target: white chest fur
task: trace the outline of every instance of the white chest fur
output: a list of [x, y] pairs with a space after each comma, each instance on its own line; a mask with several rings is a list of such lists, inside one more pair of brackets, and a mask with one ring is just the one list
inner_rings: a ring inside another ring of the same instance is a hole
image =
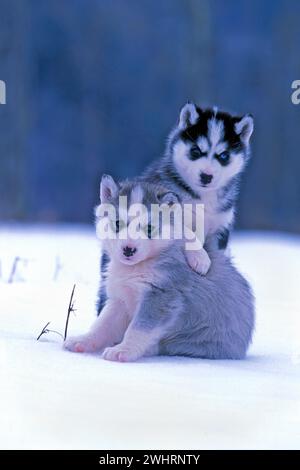
[[204, 226], [205, 236], [212, 234], [223, 228], [227, 227], [233, 222], [234, 214], [234, 209], [232, 208], [226, 211], [219, 211], [219, 202], [215, 191], [206, 191], [201, 194], [201, 200], [197, 200], [194, 202], [199, 204], [204, 204]]
[[155, 273], [153, 265], [153, 261], [149, 260], [130, 266], [124, 264], [116, 260], [112, 260], [109, 265], [108, 270], [106, 284], [108, 298], [121, 300], [125, 307], [129, 316], [132, 317], [140, 303], [140, 302], [145, 291], [149, 286], [149, 284], [154, 282], [155, 277]]

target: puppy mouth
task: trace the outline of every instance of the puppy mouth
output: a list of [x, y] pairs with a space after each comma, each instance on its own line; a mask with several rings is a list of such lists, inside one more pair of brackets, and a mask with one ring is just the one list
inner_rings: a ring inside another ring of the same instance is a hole
[[121, 255], [120, 260], [123, 264], [129, 265], [133, 265], [138, 263], [139, 261], [136, 256], [127, 257], [123, 255]]
[[209, 190], [211, 189], [215, 189], [214, 185], [211, 183], [206, 184], [202, 183], [201, 182], [200, 187], [203, 189]]

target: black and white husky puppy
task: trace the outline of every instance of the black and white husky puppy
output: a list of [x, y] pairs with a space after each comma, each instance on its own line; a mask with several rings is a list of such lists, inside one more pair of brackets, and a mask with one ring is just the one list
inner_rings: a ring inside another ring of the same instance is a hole
[[[237, 117], [225, 112], [219, 111], [215, 108], [203, 110], [194, 104], [188, 102], [181, 110], [178, 123], [172, 131], [169, 136], [165, 155], [150, 166], [138, 180], [151, 183], [159, 184], [179, 195], [182, 203], [204, 204], [204, 230], [205, 244], [201, 250], [186, 251], [187, 262], [193, 270], [203, 275], [207, 273], [210, 267], [210, 259], [205, 248], [216, 245], [222, 250], [226, 249], [230, 232], [234, 221], [235, 208], [241, 176], [250, 156], [250, 148], [249, 144], [253, 129], [253, 119], [251, 115]], [[99, 314], [103, 307], [106, 299], [104, 282], [101, 282], [97, 310]], [[107, 254], [103, 253], [101, 263], [102, 281], [108, 259]]]
[[[220, 249], [226, 249], [228, 242], [229, 234], [234, 221], [236, 200], [238, 195], [240, 178], [250, 156], [249, 142], [253, 129], [253, 119], [251, 115], [236, 117], [224, 112], [219, 111], [215, 108], [202, 110], [194, 104], [188, 102], [181, 110], [178, 124], [169, 135], [165, 157], [156, 161], [145, 171], [143, 178], [152, 183], [160, 184], [178, 194], [183, 202], [192, 201], [196, 204], [203, 203], [204, 209], [205, 241], [215, 242]], [[210, 267], [210, 261], [204, 248], [203, 250], [186, 252], [188, 263], [196, 272], [205, 275]]]

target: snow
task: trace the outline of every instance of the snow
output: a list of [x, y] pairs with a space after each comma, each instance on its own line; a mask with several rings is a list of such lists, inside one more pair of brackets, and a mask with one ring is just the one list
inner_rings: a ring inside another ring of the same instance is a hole
[[[69, 334], [84, 332], [94, 317], [94, 307], [98, 278], [98, 247], [92, 228], [79, 226], [39, 227], [11, 225], [0, 227], [0, 320], [0, 358], [1, 364], [0, 415], [1, 419], [0, 448], [115, 449], [228, 449], [253, 448], [284, 449], [299, 448], [300, 438], [300, 281], [300, 237], [286, 235], [257, 233], [242, 233], [235, 236], [232, 247], [236, 264], [252, 283], [257, 299], [257, 319], [256, 334], [247, 359], [243, 361], [213, 361], [182, 358], [148, 358], [132, 364], [121, 364], [104, 361], [99, 355], [78, 355], [62, 350], [62, 340], [57, 334], [49, 333], [36, 342], [36, 337], [47, 322], [51, 321], [50, 328], [63, 332], [68, 304], [73, 284], [76, 283], [75, 298], [76, 316], [70, 318]], [[8, 282], [16, 256], [20, 257], [12, 282]], [[57, 270], [57, 259], [62, 267]]]

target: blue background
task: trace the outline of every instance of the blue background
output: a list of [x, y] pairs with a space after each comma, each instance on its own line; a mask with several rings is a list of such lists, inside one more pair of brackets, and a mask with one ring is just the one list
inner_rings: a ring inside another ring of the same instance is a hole
[[255, 132], [253, 138], [253, 157], [243, 181], [237, 224], [238, 228], [282, 230], [300, 232], [300, 107], [291, 103], [291, 82], [300, 78], [300, 2], [296, 0], [58, 0], [0, 0], [0, 79], [5, 80], [7, 88], [7, 104], [0, 107], [0, 220], [13, 220], [54, 222], [61, 221], [92, 222], [92, 206], [97, 203], [99, 180], [103, 172], [122, 178], [139, 174], [148, 163], [163, 153], [166, 136], [176, 121], [180, 107], [189, 99], [203, 105], [214, 105], [239, 114], [250, 112], [255, 116]]

